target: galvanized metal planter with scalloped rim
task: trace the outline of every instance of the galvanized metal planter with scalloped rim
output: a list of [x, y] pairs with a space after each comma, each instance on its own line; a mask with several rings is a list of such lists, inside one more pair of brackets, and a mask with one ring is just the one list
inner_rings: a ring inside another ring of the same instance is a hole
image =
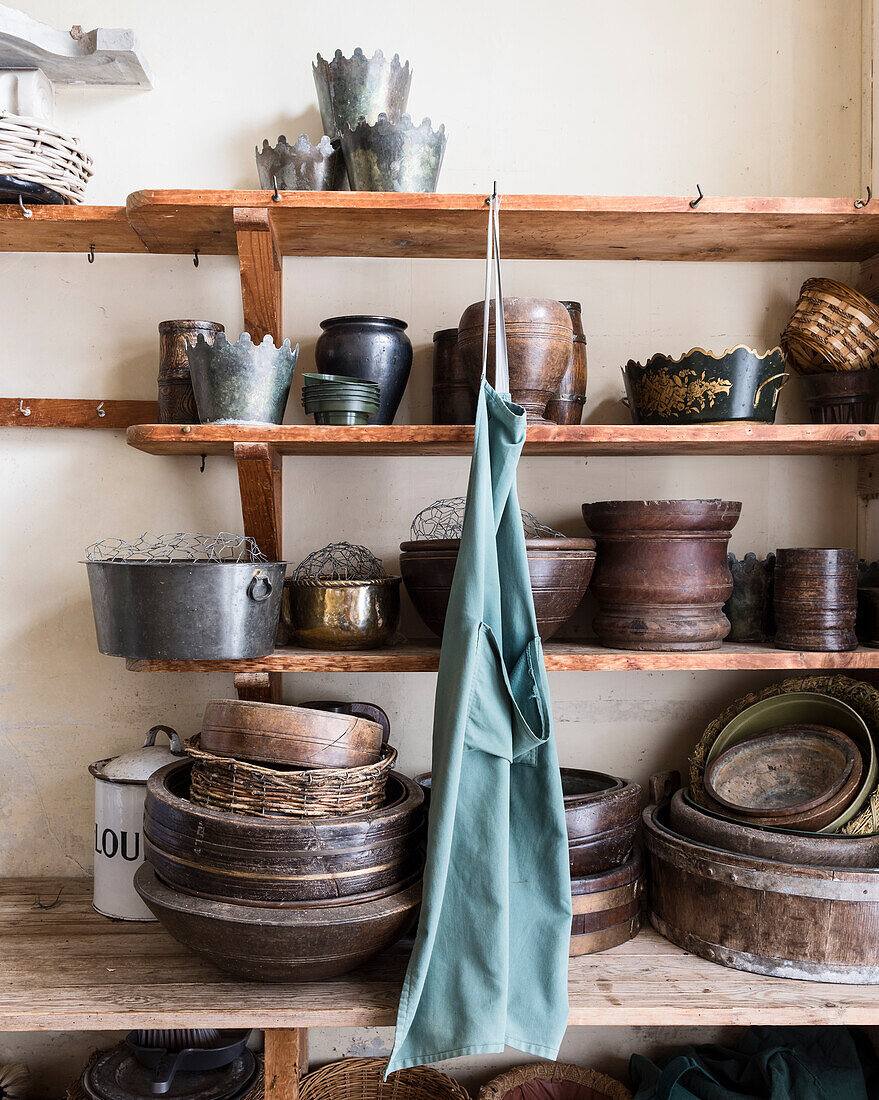
[[628, 406], [635, 424], [664, 424], [750, 422], [774, 423], [780, 391], [788, 378], [785, 355], [778, 346], [761, 355], [743, 344], [717, 355], [696, 347], [676, 360], [662, 354], [653, 355], [645, 365], [630, 360], [623, 370]]
[[315, 146], [305, 134], [301, 134], [292, 146], [282, 134], [274, 148], [264, 139], [262, 149], [256, 148], [256, 160], [261, 189], [274, 191], [275, 185], [281, 191], [339, 191], [348, 189], [347, 176], [339, 141], [332, 141], [325, 134]]
[[244, 331], [236, 343], [230, 343], [223, 333], [218, 334], [213, 343], [209, 345], [199, 333], [195, 345], [186, 347], [200, 423], [247, 423], [282, 424], [299, 349], [298, 343], [292, 350], [288, 339], [279, 347], [275, 347], [272, 337], [267, 334], [260, 344], [254, 344], [249, 334]]

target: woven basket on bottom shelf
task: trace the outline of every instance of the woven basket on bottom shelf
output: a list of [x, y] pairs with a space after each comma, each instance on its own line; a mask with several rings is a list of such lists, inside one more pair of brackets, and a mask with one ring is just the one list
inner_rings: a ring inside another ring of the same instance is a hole
[[[478, 1100], [503, 1100], [510, 1095], [510, 1100], [527, 1100], [531, 1090], [521, 1088], [530, 1081], [566, 1082], [576, 1086], [576, 1100], [631, 1100], [633, 1094], [623, 1084], [593, 1069], [560, 1062], [541, 1062], [523, 1065], [509, 1070], [488, 1082], [479, 1092]], [[547, 1090], [540, 1095], [546, 1100], [551, 1100], [551, 1094]]]
[[92, 159], [82, 151], [76, 138], [66, 134], [42, 120], [19, 116], [0, 110], [0, 173], [13, 175], [21, 179], [42, 185], [64, 196], [71, 203], [82, 203], [85, 188], [92, 174]]
[[879, 310], [874, 303], [850, 287], [832, 280], [813, 278], [803, 284], [795, 310], [781, 337], [782, 348], [799, 373], [808, 374], [826, 371], [852, 371], [879, 367]]
[[388, 1059], [374, 1058], [358, 1059], [350, 1058], [328, 1065], [307, 1075], [300, 1083], [299, 1100], [471, 1100], [470, 1094], [456, 1081], [430, 1066], [421, 1066], [404, 1069], [393, 1073], [386, 1083], [382, 1079]]
[[[689, 759], [689, 775], [691, 795], [698, 802], [702, 802], [703, 776], [708, 755], [713, 744], [725, 726], [747, 707], [764, 699], [792, 692], [819, 692], [841, 700], [858, 712], [866, 723], [879, 752], [879, 690], [869, 684], [841, 675], [823, 675], [786, 679], [761, 690], [741, 697], [724, 709], [706, 728]], [[871, 794], [865, 809], [853, 820], [840, 830], [840, 835], [866, 835], [879, 831], [879, 786]]]
[[190, 782], [189, 801], [202, 807], [253, 816], [325, 817], [364, 813], [383, 805], [387, 779], [397, 760], [397, 751], [387, 743], [383, 746], [381, 759], [374, 764], [346, 769], [276, 769], [226, 757], [220, 757], [200, 750], [197, 736], [186, 743], [186, 751], [194, 760]]
[[[240, 1100], [265, 1100], [265, 1089], [264, 1064], [262, 1056], [256, 1055], [258, 1070], [257, 1076], [251, 1088]], [[66, 1100], [92, 1100], [85, 1090], [82, 1084], [82, 1077], [66, 1089]], [[105, 1052], [99, 1050], [92, 1055], [86, 1068], [83, 1072], [83, 1076]]]

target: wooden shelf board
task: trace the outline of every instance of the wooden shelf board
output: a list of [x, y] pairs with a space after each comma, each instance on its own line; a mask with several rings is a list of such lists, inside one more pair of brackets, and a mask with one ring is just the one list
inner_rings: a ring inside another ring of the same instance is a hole
[[0, 427], [31, 428], [85, 428], [109, 430], [124, 430], [146, 416], [158, 416], [158, 404], [154, 401], [82, 399], [16, 398], [0, 398]]
[[[73, 1030], [190, 1027], [308, 1028], [393, 1025], [406, 961], [403, 945], [353, 974], [322, 982], [271, 984], [239, 982], [202, 961], [172, 939], [158, 924], [109, 921], [92, 911], [90, 879], [12, 879], [0, 881], [0, 941], [3, 945], [3, 972], [0, 981], [0, 1031]], [[634, 941], [608, 952], [570, 961], [570, 1024], [606, 1026], [733, 1025], [879, 1024], [879, 1001], [874, 988], [811, 983], [745, 974], [704, 961], [679, 950], [647, 927]]]
[[[704, 198], [696, 209], [689, 208], [690, 197], [624, 197], [545, 195], [504, 195], [501, 208], [502, 236], [505, 258], [795, 261], [861, 261], [879, 251], [879, 213], [872, 206], [856, 211], [850, 198]], [[235, 253], [234, 208], [269, 208], [283, 255], [482, 258], [485, 251], [485, 196], [478, 194], [408, 194], [333, 192], [285, 192], [277, 203], [266, 191], [215, 191], [141, 190], [127, 197], [128, 218], [151, 252], [221, 254]]]
[[[732, 643], [712, 651], [669, 652], [617, 650], [580, 642], [548, 641], [544, 647], [546, 669], [551, 672], [572, 671], [612, 672], [616, 671], [843, 670], [879, 669], [879, 649], [866, 648], [840, 653], [789, 651], [766, 645]], [[172, 672], [434, 672], [439, 667], [439, 642], [404, 642], [381, 649], [362, 651], [329, 651], [282, 647], [266, 658], [235, 661], [183, 661], [127, 660], [126, 667], [131, 671]]]
[[[266, 191], [139, 190], [128, 196], [126, 206], [35, 206], [29, 219], [13, 205], [0, 208], [0, 252], [87, 252], [92, 244], [97, 252], [187, 254], [197, 249], [204, 255], [234, 255], [237, 251], [235, 209], [269, 209], [282, 255], [459, 258], [483, 258], [486, 209], [482, 195], [321, 192], [285, 192], [276, 203]], [[863, 261], [879, 253], [879, 211], [872, 206], [857, 211], [849, 198], [704, 198], [696, 209], [689, 208], [689, 197], [505, 195], [502, 206], [503, 255], [509, 258], [779, 261]]]
[[[633, 457], [640, 455], [784, 455], [802, 454], [854, 456], [879, 453], [879, 425], [743, 425], [667, 426], [585, 424], [578, 426], [539, 425], [529, 427], [524, 453], [532, 455], [564, 455]], [[471, 455], [474, 430], [468, 426], [434, 425], [405, 425], [346, 427], [283, 425], [138, 425], [129, 427], [126, 439], [131, 446], [151, 454], [232, 455], [234, 443], [268, 443], [284, 455], [401, 455], [412, 456]]]
[[0, 252], [88, 252], [93, 244], [96, 253], [146, 253], [148, 249], [130, 223], [124, 206], [94, 206], [74, 205], [29, 207], [33, 216], [28, 219], [17, 205], [2, 205], [0, 209]]

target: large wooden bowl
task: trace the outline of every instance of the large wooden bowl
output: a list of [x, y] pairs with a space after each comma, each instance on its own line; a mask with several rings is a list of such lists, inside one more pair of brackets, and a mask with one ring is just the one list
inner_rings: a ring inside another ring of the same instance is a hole
[[384, 732], [381, 725], [358, 716], [285, 705], [238, 700], [211, 700], [205, 707], [199, 747], [215, 755], [274, 765], [314, 768], [320, 767], [343, 768], [369, 766], [380, 759]]
[[188, 798], [191, 761], [181, 761], [158, 770], [148, 781], [144, 812], [144, 853], [166, 883], [176, 889], [195, 896], [261, 907], [343, 904], [359, 896], [398, 891], [400, 883], [420, 873], [423, 863], [425, 816], [421, 788], [412, 780], [393, 771], [388, 778], [385, 804], [380, 809], [351, 816], [303, 819], [254, 817], [196, 806]]
[[698, 804], [691, 798], [688, 789], [674, 793], [669, 808], [670, 827], [680, 835], [711, 847], [750, 856], [818, 867], [851, 867], [874, 868], [879, 866], [879, 834], [858, 836], [818, 833], [775, 827], [762, 827], [734, 820], [727, 815]]
[[562, 768], [561, 773], [569, 847], [571, 875], [577, 877], [604, 872], [623, 863], [631, 853], [641, 810], [641, 789], [639, 785], [599, 772]]
[[[551, 538], [526, 539], [526, 550], [539, 637], [545, 641], [554, 635], [573, 614], [586, 592], [596, 560], [595, 543], [593, 539]], [[455, 539], [409, 541], [401, 544], [400, 569], [406, 589], [421, 618], [433, 633], [442, 635], [460, 542]]]
[[207, 900], [178, 892], [160, 880], [151, 864], [144, 862], [135, 874], [134, 885], [141, 898], [171, 936], [225, 972], [246, 980], [273, 982], [322, 980], [349, 972], [382, 952], [409, 931], [421, 900], [421, 882], [393, 895], [368, 902], [322, 908], [262, 908]]

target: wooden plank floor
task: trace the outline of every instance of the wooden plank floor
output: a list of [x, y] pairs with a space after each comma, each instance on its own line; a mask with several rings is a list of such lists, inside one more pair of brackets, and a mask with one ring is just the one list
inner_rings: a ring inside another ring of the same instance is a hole
[[[156, 925], [110, 921], [91, 910], [91, 883], [83, 879], [0, 879], [0, 1031], [121, 1029], [163, 1027], [293, 1027], [392, 1026], [407, 956], [401, 950], [387, 955], [352, 975], [325, 982], [271, 985], [236, 981], [197, 959]], [[633, 941], [609, 952], [572, 960], [570, 971], [570, 1024], [575, 1025], [778, 1024], [879, 1024], [879, 1000], [875, 988], [801, 982], [746, 974], [698, 959], [666, 942], [648, 927]]]
[[[561, 456], [750, 455], [786, 455], [801, 454], [851, 456], [879, 453], [879, 425], [743, 424], [670, 426], [585, 424], [577, 426], [533, 425], [528, 428], [524, 454]], [[255, 442], [271, 444], [284, 455], [416, 456], [471, 455], [474, 430], [468, 426], [436, 425], [403, 425], [348, 427], [332, 427], [308, 425], [141, 425], [127, 429], [128, 445], [152, 454], [173, 455], [232, 454], [234, 443]]]
[[[770, 644], [731, 643], [711, 651], [670, 652], [617, 650], [596, 645], [569, 641], [548, 641], [543, 649], [547, 671], [627, 671], [836, 670], [879, 669], [879, 648], [865, 648], [843, 653], [791, 651], [776, 648]], [[329, 651], [291, 647], [281, 648], [264, 658], [235, 661], [172, 661], [128, 660], [125, 666], [131, 671], [174, 672], [313, 672], [317, 671], [380, 672], [433, 672], [439, 667], [439, 641], [402, 641], [386, 648], [363, 651]]]

